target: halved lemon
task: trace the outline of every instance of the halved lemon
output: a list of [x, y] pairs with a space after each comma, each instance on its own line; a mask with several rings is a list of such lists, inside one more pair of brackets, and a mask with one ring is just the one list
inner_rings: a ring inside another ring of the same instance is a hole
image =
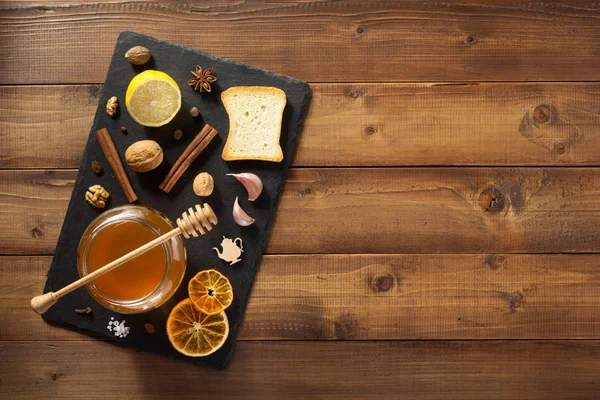
[[133, 77], [127, 88], [125, 102], [127, 111], [134, 120], [141, 125], [151, 127], [159, 127], [165, 125], [173, 119], [180, 109], [182, 100], [180, 90], [176, 82], [167, 74], [163, 72], [154, 70], [147, 70]]
[[228, 279], [218, 271], [212, 269], [199, 272], [190, 281], [188, 287], [188, 292], [193, 305], [201, 312], [210, 315], [219, 314], [231, 305], [234, 296], [232, 287]]
[[168, 318], [166, 326], [168, 338], [175, 349], [179, 352], [187, 356], [194, 357], [203, 357], [213, 353], [223, 346], [229, 334], [229, 324], [225, 311], [215, 315], [207, 315], [197, 310], [189, 298], [177, 304], [172, 310]]

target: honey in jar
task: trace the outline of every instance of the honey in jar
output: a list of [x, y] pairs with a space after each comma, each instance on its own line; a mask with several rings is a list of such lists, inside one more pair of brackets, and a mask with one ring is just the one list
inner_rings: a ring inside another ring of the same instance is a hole
[[[135, 313], [147, 311], [160, 306], [172, 296], [181, 282], [185, 272], [185, 250], [182, 238], [178, 236], [130, 260], [113, 270], [97, 278], [86, 286], [91, 295], [104, 306], [122, 313]], [[79, 245], [78, 266], [80, 277], [90, 273], [177, 227], [158, 211], [140, 205], [125, 205], [105, 212], [93, 221], [86, 230]]]

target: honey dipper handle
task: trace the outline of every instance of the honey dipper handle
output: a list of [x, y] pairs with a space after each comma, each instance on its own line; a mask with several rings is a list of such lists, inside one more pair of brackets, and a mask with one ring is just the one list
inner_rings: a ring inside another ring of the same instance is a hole
[[55, 292], [49, 292], [39, 296], [34, 297], [31, 301], [31, 306], [34, 311], [40, 314], [48, 310], [51, 306], [55, 304], [59, 298], [84, 285], [104, 274], [112, 270], [133, 258], [144, 253], [161, 244], [182, 233], [180, 228], [175, 228], [169, 232], [128, 253], [106, 265]]
[[32, 308], [36, 313], [41, 314], [48, 310], [52, 305], [56, 304], [57, 300], [54, 292], [49, 292], [42, 295], [37, 296], [32, 298], [30, 303]]

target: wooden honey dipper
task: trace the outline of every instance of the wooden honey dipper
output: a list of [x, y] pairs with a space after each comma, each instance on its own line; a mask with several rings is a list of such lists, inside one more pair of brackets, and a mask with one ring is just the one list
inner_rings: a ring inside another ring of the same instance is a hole
[[199, 205], [195, 205], [195, 210], [190, 207], [187, 212], [183, 213], [181, 218], [177, 218], [177, 227], [161, 236], [130, 252], [89, 274], [55, 292], [50, 292], [34, 297], [30, 303], [33, 310], [39, 314], [41, 314], [48, 310], [52, 305], [56, 304], [59, 298], [88, 283], [100, 276], [114, 269], [128, 261], [171, 239], [172, 238], [181, 234], [188, 240], [190, 236], [197, 237], [199, 232], [202, 236], [208, 231], [212, 230], [212, 225], [217, 225], [218, 220], [210, 206], [205, 203], [202, 207]]

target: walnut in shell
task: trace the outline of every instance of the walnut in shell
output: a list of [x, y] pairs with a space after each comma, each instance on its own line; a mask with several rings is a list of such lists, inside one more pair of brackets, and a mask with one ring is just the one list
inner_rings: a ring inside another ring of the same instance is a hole
[[193, 185], [193, 189], [196, 195], [203, 197], [204, 196], [208, 196], [213, 193], [214, 186], [214, 182], [213, 177], [209, 174], [205, 172], [198, 174], [194, 180]]
[[135, 46], [128, 50], [125, 55], [126, 60], [132, 64], [137, 65], [142, 65], [149, 61], [151, 57], [150, 51], [146, 48], [142, 46]]
[[107, 199], [111, 196], [101, 185], [95, 185], [88, 188], [88, 190], [85, 195], [86, 201], [91, 205], [97, 208], [105, 208]]
[[145, 172], [153, 170], [161, 164], [163, 160], [163, 151], [159, 144], [152, 140], [142, 140], [132, 144], [126, 151], [125, 158], [128, 166], [137, 172]]

